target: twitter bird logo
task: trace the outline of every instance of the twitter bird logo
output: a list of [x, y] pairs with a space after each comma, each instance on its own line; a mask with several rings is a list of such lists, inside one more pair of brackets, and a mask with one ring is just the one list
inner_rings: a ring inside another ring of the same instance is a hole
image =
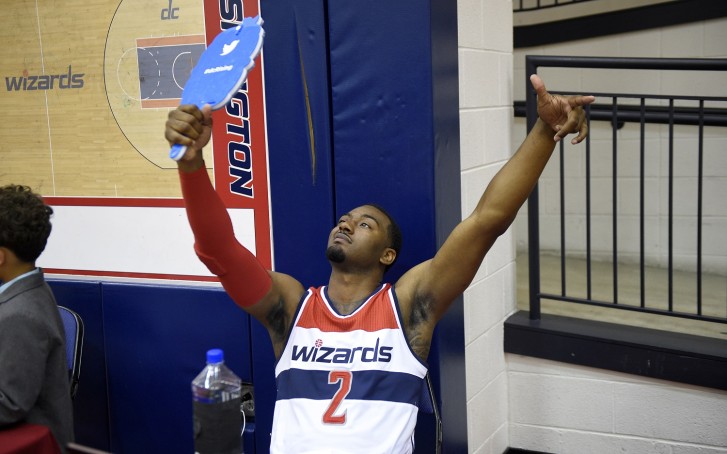
[[239, 40], [235, 40], [231, 42], [231, 43], [223, 45], [223, 50], [221, 54], [219, 55], [223, 56], [227, 55], [233, 51], [237, 46], [239, 42]]

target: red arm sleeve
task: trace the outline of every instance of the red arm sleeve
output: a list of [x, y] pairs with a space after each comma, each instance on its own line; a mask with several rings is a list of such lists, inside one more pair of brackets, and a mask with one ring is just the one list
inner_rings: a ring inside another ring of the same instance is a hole
[[238, 242], [234, 235], [233, 227], [227, 210], [212, 186], [206, 168], [203, 167], [192, 173], [179, 172], [180, 180], [187, 216], [195, 238], [195, 251], [200, 259], [213, 274], [217, 275], [228, 294], [238, 305], [244, 307], [253, 305], [264, 297], [271, 288], [272, 281], [270, 276], [254, 255]]

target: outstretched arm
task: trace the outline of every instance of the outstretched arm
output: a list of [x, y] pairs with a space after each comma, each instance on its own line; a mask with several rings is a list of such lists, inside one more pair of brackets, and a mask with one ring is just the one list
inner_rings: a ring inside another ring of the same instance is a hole
[[202, 262], [216, 275], [231, 298], [240, 306], [264, 324], [270, 333], [276, 352], [281, 351], [292, 313], [303, 291], [302, 285], [289, 276], [265, 270], [253, 254], [241, 245], [235, 238], [232, 223], [224, 205], [213, 188], [204, 165], [202, 149], [209, 141], [212, 122], [208, 105], [201, 110], [190, 104], [170, 112], [166, 125], [165, 136], [171, 145], [177, 143], [187, 146], [186, 154], [178, 161], [179, 175], [187, 216], [195, 238], [195, 251]]
[[593, 96], [556, 96], [548, 93], [541, 79], [535, 74], [530, 80], [538, 95], [538, 109], [539, 119], [518, 150], [489, 183], [472, 214], [461, 222], [453, 231], [433, 259], [417, 266], [403, 276], [397, 284], [397, 292], [404, 294], [402, 299], [415, 305], [426, 300], [425, 306], [414, 310], [428, 312], [428, 321], [435, 322], [441, 318], [453, 300], [464, 291], [471, 282], [486, 254], [499, 236], [507, 230], [538, 180], [554, 149], [556, 143], [570, 133], [578, 133], [571, 143], [577, 144], [587, 136], [588, 130], [582, 106], [594, 102]]

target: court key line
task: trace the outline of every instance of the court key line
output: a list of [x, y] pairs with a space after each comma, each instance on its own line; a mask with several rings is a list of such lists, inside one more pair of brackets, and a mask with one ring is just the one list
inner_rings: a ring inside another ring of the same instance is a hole
[[[46, 114], [48, 133], [50, 162], [52, 185], [52, 194], [56, 196], [56, 189], [54, 165], [53, 151], [50, 120], [48, 98], [48, 90], [44, 90]], [[44, 55], [43, 48], [39, 13], [38, 0], [35, 1], [36, 10], [36, 17], [40, 49], [41, 67], [42, 74], [45, 75]]]

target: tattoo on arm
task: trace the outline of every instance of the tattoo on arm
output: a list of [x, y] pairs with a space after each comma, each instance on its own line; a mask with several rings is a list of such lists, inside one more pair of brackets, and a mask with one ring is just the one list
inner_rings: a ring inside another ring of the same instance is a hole
[[426, 361], [430, 350], [431, 342], [431, 337], [425, 336], [421, 330], [412, 330], [409, 334], [409, 343], [412, 350], [422, 361]]
[[409, 343], [413, 351], [421, 360], [426, 361], [430, 350], [431, 342], [431, 331], [429, 324], [431, 318], [434, 301], [431, 295], [415, 295], [413, 302], [407, 330], [407, 336], [409, 339]]

